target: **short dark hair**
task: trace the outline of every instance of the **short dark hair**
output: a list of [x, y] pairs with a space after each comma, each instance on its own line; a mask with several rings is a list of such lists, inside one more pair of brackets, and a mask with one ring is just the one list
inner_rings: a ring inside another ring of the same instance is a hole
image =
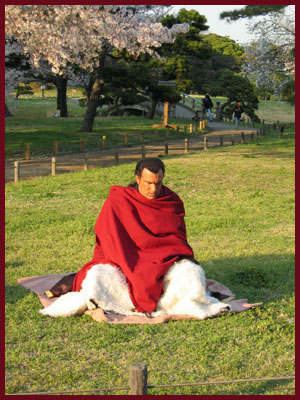
[[140, 176], [141, 178], [143, 169], [145, 168], [152, 172], [156, 174], [161, 170], [162, 170], [164, 176], [165, 172], [165, 168], [164, 164], [159, 158], [153, 157], [149, 157], [141, 160], [137, 163], [135, 171], [135, 175]]

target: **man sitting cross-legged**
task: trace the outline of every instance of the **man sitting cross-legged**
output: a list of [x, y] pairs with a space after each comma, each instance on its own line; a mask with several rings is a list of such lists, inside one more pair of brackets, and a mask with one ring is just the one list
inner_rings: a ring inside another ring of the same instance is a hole
[[41, 311], [43, 314], [55, 316], [79, 314], [98, 305], [104, 310], [131, 315], [142, 313], [151, 316], [166, 314], [184, 314], [202, 318], [218, 314], [229, 307], [207, 293], [204, 273], [201, 267], [194, 259], [193, 251], [187, 241], [184, 218], [185, 212], [183, 203], [177, 194], [163, 184], [165, 166], [159, 158], [146, 158], [137, 163], [135, 173], [135, 183], [127, 187], [112, 186], [95, 224], [96, 242], [93, 259], [82, 267], [74, 277], [72, 292], [65, 294], [49, 307]]

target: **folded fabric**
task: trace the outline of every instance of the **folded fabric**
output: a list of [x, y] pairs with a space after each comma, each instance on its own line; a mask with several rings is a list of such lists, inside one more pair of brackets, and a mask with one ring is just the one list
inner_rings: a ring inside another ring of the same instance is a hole
[[[170, 320], [189, 319], [198, 319], [198, 318], [185, 315], [168, 315], [152, 318], [145, 316], [129, 316], [111, 313], [107, 313], [100, 308], [93, 310], [88, 310], [84, 313], [97, 321], [118, 324], [147, 324], [164, 323]], [[57, 300], [58, 297], [48, 298], [45, 292], [54, 286], [63, 278], [71, 277], [74, 273], [68, 274], [58, 274], [35, 276], [18, 279], [18, 283], [23, 287], [38, 295], [40, 301], [43, 306], [47, 307], [52, 303]], [[247, 299], [242, 299], [236, 300], [234, 295], [230, 289], [218, 282], [213, 280], [207, 279], [206, 282], [208, 289], [215, 297], [220, 298], [231, 306], [231, 312], [242, 312], [254, 307], [262, 305], [262, 303], [256, 303], [250, 304]]]

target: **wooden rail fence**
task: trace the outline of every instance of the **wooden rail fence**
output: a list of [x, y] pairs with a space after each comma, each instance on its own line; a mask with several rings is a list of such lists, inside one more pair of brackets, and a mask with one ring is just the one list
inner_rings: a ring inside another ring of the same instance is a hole
[[[250, 140], [253, 142], [255, 134], [257, 140], [263, 135], [267, 134], [273, 124], [265, 124], [263, 120], [261, 128], [253, 131], [245, 130], [247, 131], [235, 132], [231, 134], [231, 145], [235, 145], [236, 141], [235, 138], [240, 135], [240, 144], [245, 144], [247, 143], [245, 135], [250, 135]], [[58, 155], [59, 143], [56, 141], [53, 146], [54, 150], [54, 156], [51, 160], [51, 175], [55, 177], [57, 170], [56, 156]], [[203, 151], [216, 144], [216, 140], [212, 140], [209, 134], [203, 134]], [[14, 161], [14, 182], [19, 182], [21, 176], [20, 171], [21, 166], [19, 161]], [[163, 143], [163, 153], [166, 157], [169, 153], [169, 144], [168, 140], [170, 136], [170, 128], [168, 128], [166, 132], [166, 139]], [[141, 157], [146, 158], [146, 149], [144, 133], [142, 132], [140, 136], [141, 152]], [[30, 160], [31, 149], [29, 144], [27, 143], [25, 153], [25, 161]], [[224, 146], [224, 135], [228, 136], [228, 133], [220, 131], [219, 142], [220, 147]], [[187, 135], [184, 140], [184, 152], [186, 155], [189, 151], [189, 139]], [[280, 138], [282, 137], [285, 128], [282, 124], [280, 127], [279, 121], [272, 126], [280, 130]], [[83, 170], [88, 171], [89, 165], [87, 154], [85, 152], [83, 166]], [[207, 121], [205, 120], [199, 120], [199, 129], [201, 130], [205, 129]], [[103, 150], [107, 150], [107, 140], [106, 136], [102, 136], [102, 146]], [[129, 147], [129, 135], [127, 132], [124, 136], [124, 146]], [[189, 131], [191, 134], [197, 130], [197, 124], [190, 124]], [[81, 137], [80, 142], [80, 152], [84, 154], [84, 141]], [[119, 164], [119, 154], [117, 150], [114, 154], [115, 160], [115, 164]], [[158, 130], [154, 129], [154, 137], [156, 141], [158, 137]], [[187, 134], [187, 126], [184, 126], [184, 133]], [[209, 143], [210, 140], [214, 143]], [[27, 166], [23, 165], [22, 168]]]
[[147, 365], [141, 362], [131, 364], [129, 372], [129, 386], [108, 388], [104, 389], [94, 389], [80, 390], [76, 391], [72, 390], [49, 392], [39, 392], [19, 393], [15, 393], [11, 395], [52, 395], [65, 394], [69, 393], [72, 394], [105, 392], [120, 391], [128, 391], [130, 395], [148, 395], [148, 389], [182, 387], [187, 387], [209, 385], [222, 385], [231, 384], [250, 383], [272, 381], [295, 380], [295, 376], [271, 377], [242, 379], [221, 381], [216, 380], [191, 383], [183, 383], [159, 385], [148, 385], [147, 379], [148, 377]]

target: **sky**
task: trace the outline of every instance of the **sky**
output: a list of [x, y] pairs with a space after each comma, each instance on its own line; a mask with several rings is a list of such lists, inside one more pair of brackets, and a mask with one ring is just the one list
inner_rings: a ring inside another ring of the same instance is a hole
[[224, 20], [219, 19], [220, 13], [224, 11], [231, 11], [234, 9], [239, 9], [245, 7], [245, 5], [197, 5], [176, 5], [172, 6], [172, 12], [178, 12], [182, 8], [189, 10], [194, 9], [206, 17], [209, 28], [208, 33], [215, 33], [222, 36], [228, 36], [240, 44], [245, 44], [251, 41], [252, 36], [247, 31], [246, 23], [248, 19], [233, 21], [229, 23]]

